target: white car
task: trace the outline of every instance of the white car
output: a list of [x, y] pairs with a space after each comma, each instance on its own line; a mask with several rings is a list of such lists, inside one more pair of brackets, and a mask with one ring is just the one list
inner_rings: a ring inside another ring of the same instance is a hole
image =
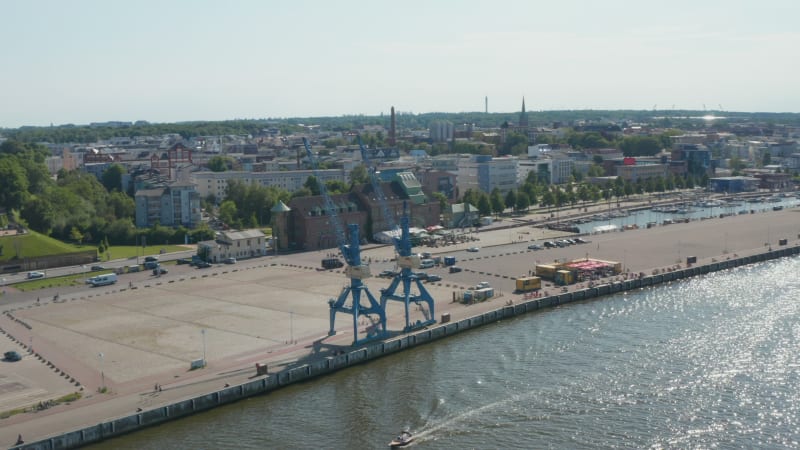
[[46, 275], [42, 272], [36, 271], [32, 271], [27, 273], [27, 278], [30, 279], [44, 278], [45, 276]]
[[471, 247], [466, 249], [467, 252], [479, 252], [479, 247]]

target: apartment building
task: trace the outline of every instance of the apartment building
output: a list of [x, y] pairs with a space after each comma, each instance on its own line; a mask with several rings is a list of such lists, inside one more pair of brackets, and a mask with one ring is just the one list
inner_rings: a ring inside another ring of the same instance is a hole
[[201, 214], [200, 197], [191, 184], [179, 183], [173, 183], [163, 186], [137, 190], [135, 197], [135, 222], [137, 227], [144, 228], [153, 226], [157, 223], [164, 226], [184, 226], [190, 228], [196, 227], [201, 221]]
[[493, 157], [486, 155], [472, 155], [468, 157], [464, 157], [459, 160], [457, 180], [458, 189], [462, 193], [468, 189], [479, 190], [487, 193], [491, 192], [496, 188], [504, 193], [517, 188], [519, 159], [513, 156], [501, 157]]
[[[218, 199], [225, 198], [229, 181], [234, 180], [247, 184], [255, 183], [261, 186], [272, 186], [292, 192], [301, 189], [309, 177], [316, 174], [311, 170], [295, 170], [293, 171], [251, 172], [237, 171], [213, 172], [208, 171], [194, 172], [191, 177], [199, 195], [203, 198], [213, 195]], [[316, 176], [321, 182], [334, 181], [332, 180], [346, 182], [345, 172], [341, 169], [318, 170]]]

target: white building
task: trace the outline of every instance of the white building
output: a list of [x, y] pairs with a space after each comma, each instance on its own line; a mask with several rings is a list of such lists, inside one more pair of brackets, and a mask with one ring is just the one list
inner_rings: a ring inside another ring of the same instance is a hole
[[266, 255], [266, 239], [264, 234], [260, 230], [254, 229], [249, 230], [220, 232], [214, 241], [205, 241], [198, 243], [198, 254], [206, 253], [205, 257], [208, 262], [217, 263], [223, 262], [229, 258], [241, 259], [262, 256]]
[[478, 190], [489, 193], [496, 188], [505, 193], [518, 187], [518, 168], [519, 162], [518, 158], [513, 156], [496, 158], [486, 155], [474, 155], [459, 160], [457, 177], [456, 179], [459, 191], [463, 193], [467, 189]]
[[[309, 177], [316, 174], [311, 170], [296, 170], [292, 171], [254, 172], [233, 171], [217, 172], [192, 172], [192, 180], [196, 187], [197, 192], [204, 198], [212, 194], [218, 199], [223, 199], [226, 194], [229, 180], [236, 180], [246, 184], [254, 183], [263, 186], [274, 186], [292, 192], [301, 189]], [[325, 182], [334, 180], [346, 182], [345, 172], [341, 169], [318, 170], [317, 175], [321, 182]]]

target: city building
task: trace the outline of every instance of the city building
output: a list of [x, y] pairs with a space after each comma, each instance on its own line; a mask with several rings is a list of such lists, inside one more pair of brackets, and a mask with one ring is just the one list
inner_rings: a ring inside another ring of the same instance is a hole
[[173, 227], [182, 226], [193, 228], [201, 223], [201, 214], [200, 197], [192, 184], [172, 183], [163, 186], [137, 190], [134, 198], [135, 206], [135, 223], [137, 227], [142, 228], [150, 227], [156, 224]]
[[208, 262], [215, 263], [222, 263], [231, 258], [238, 259], [243, 259], [262, 256], [266, 255], [266, 239], [264, 233], [257, 229], [239, 231], [224, 231], [218, 233], [215, 240], [198, 242], [198, 254], [203, 255]]
[[224, 199], [227, 191], [228, 181], [235, 180], [247, 184], [254, 183], [264, 187], [273, 186], [292, 192], [301, 189], [310, 176], [316, 176], [321, 182], [336, 181], [346, 182], [345, 172], [341, 169], [327, 169], [317, 171], [316, 175], [313, 170], [304, 170], [257, 172], [232, 171], [216, 172], [204, 171], [191, 173], [192, 182], [196, 185], [197, 191], [203, 199], [212, 194], [218, 200]]
[[499, 157], [494, 157], [487, 155], [472, 155], [468, 157], [462, 157], [459, 161], [458, 167], [457, 184], [459, 192], [463, 194], [467, 189], [478, 190], [488, 193], [492, 192], [496, 187], [502, 194], [517, 188], [519, 159], [513, 156]]
[[754, 191], [758, 188], [759, 180], [754, 177], [734, 176], [736, 177], [717, 177], [709, 179], [709, 188], [713, 191], [719, 193], [737, 193]]

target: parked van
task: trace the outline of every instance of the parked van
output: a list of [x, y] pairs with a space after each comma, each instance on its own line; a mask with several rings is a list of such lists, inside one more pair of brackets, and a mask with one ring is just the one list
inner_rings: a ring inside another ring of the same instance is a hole
[[420, 262], [420, 268], [422, 269], [433, 268], [435, 265], [435, 261], [432, 259], [422, 259]]
[[117, 275], [113, 273], [104, 274], [93, 277], [88, 279], [87, 281], [90, 285], [94, 287], [115, 284], [117, 281]]

